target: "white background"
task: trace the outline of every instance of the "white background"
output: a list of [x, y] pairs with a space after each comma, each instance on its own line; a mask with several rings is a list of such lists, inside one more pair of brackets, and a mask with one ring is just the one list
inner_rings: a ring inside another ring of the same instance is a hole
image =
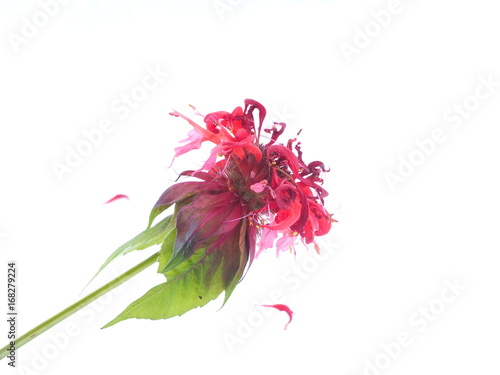
[[[7, 260], [18, 261], [18, 330], [22, 333], [71, 304], [106, 257], [117, 247], [143, 229], [153, 203], [182, 170], [199, 165], [208, 154], [201, 152], [181, 158], [168, 170], [177, 142], [185, 137], [190, 126], [167, 114], [174, 108], [190, 115], [189, 103], [204, 113], [235, 108], [247, 97], [261, 101], [269, 111], [268, 120], [288, 122], [287, 140], [300, 131], [306, 160], [323, 160], [331, 169], [325, 184], [331, 193], [326, 203], [339, 221], [329, 238], [322, 240], [324, 258], [318, 259], [300, 246], [297, 258], [285, 253], [277, 259], [272, 251], [258, 258], [223, 310], [219, 300], [178, 318], [162, 321], [130, 320], [104, 330], [99, 329], [133, 300], [163, 279], [151, 268], [128, 283], [125, 288], [64, 322], [20, 349], [16, 361], [21, 374], [196, 373], [207, 371], [222, 374], [286, 373], [347, 374], [442, 374], [499, 373], [499, 278], [499, 119], [500, 86], [480, 90], [482, 99], [473, 99], [480, 78], [500, 82], [499, 9], [493, 1], [401, 1], [388, 19], [389, 1], [192, 1], [188, 2], [152, 1], [71, 1], [55, 10], [44, 26], [43, 1], [1, 1], [0, 32], [0, 179], [0, 276], [6, 280]], [[60, 181], [53, 169], [53, 162], [64, 163], [68, 152], [84, 140], [83, 131], [94, 129], [108, 117], [115, 128]], [[141, 84], [149, 67], [170, 73], [127, 117], [112, 110], [112, 103]], [[285, 332], [286, 314], [274, 311], [264, 318], [255, 304], [267, 301], [277, 292], [295, 312], [294, 319]], [[92, 289], [153, 253], [154, 248], [119, 259], [88, 288]], [[401, 158], [422, 162], [391, 189], [386, 179], [387, 172], [398, 174]], [[415, 143], [428, 137], [439, 128], [447, 139], [422, 158]], [[443, 115], [465, 101], [469, 110], [459, 124], [444, 120]], [[13, 34], [22, 37], [27, 20], [39, 23], [38, 32], [16, 45]], [[392, 343], [405, 331], [408, 345], [399, 350]], [[456, 295], [447, 290], [447, 280], [465, 286]], [[117, 193], [128, 194], [130, 199], [102, 205]], [[6, 290], [0, 292], [0, 311], [7, 309]], [[418, 314], [430, 305], [435, 313], [426, 319]], [[5, 322], [0, 332], [0, 345], [7, 343]], [[394, 349], [393, 359], [384, 354], [384, 343]], [[358, 50], [347, 57], [344, 50], [347, 43]], [[5, 360], [0, 363], [2, 373], [9, 369]], [[240, 339], [228, 345], [227, 336]], [[68, 328], [74, 335], [65, 340]]]

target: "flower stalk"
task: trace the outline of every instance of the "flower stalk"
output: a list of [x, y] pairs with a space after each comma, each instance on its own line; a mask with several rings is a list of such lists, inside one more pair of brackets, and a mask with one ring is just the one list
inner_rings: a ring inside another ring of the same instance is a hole
[[[262, 127], [267, 112], [263, 105], [252, 99], [246, 99], [243, 107], [238, 106], [232, 112], [220, 111], [203, 116], [202, 126], [177, 111], [169, 113], [186, 121], [192, 128], [188, 135], [175, 150], [175, 158], [201, 147], [203, 142], [213, 143], [212, 151], [200, 169], [181, 172], [179, 177], [186, 179], [167, 188], [153, 206], [146, 229], [113, 252], [98, 271], [94, 278], [111, 262], [119, 256], [156, 245], [161, 246], [158, 252], [120, 276], [18, 338], [13, 346], [17, 349], [148, 267], [157, 262], [157, 270], [166, 280], [148, 291], [102, 328], [108, 327], [127, 319], [169, 319], [205, 305], [223, 293], [225, 303], [254, 260], [263, 250], [275, 248], [277, 252], [295, 250], [295, 246], [301, 243], [307, 248], [311, 244], [319, 252], [315, 238], [327, 234], [335, 221], [323, 204], [328, 193], [323, 187], [323, 173], [329, 171], [321, 161], [305, 162], [298, 136], [283, 143], [277, 141], [284, 132], [286, 124], [274, 122], [271, 127]], [[0, 349], [0, 359], [9, 355], [12, 345]], [[271, 306], [286, 311], [284, 304]], [[172, 213], [159, 221], [163, 213]]]
[[[157, 261], [159, 253], [156, 253], [145, 260], [103, 286], [60, 312], [32, 329], [15, 340], [15, 351], [41, 334], [85, 307], [102, 296], [106, 294], [155, 263]], [[2, 359], [9, 355], [10, 351], [10, 343], [4, 347], [0, 349], [0, 359]]]

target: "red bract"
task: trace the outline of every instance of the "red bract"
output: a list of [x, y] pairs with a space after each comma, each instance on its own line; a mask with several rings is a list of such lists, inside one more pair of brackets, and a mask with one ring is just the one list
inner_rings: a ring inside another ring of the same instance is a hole
[[[173, 255], [185, 260], [200, 248], [205, 248], [208, 252], [215, 251], [226, 241], [244, 242], [247, 253], [246, 260], [250, 261], [264, 249], [276, 247], [278, 251], [292, 249], [299, 239], [306, 244], [313, 244], [319, 252], [314, 238], [328, 233], [334, 220], [324, 207], [324, 198], [329, 194], [320, 186], [323, 181], [321, 176], [326, 170], [322, 162], [316, 161], [307, 164], [303, 161], [300, 143], [294, 144], [297, 140], [291, 139], [285, 144], [278, 143], [278, 138], [284, 133], [285, 123], [275, 123], [269, 128], [264, 129], [269, 143], [263, 144], [261, 131], [266, 113], [264, 106], [254, 100], [246, 99], [244, 108], [238, 107], [231, 112], [219, 111], [204, 116], [203, 126], [176, 111], [170, 113], [187, 121], [192, 127], [186, 144], [175, 149], [176, 157], [200, 147], [203, 142], [212, 142], [214, 146], [210, 155], [200, 170], [182, 172], [183, 176], [193, 177], [197, 181], [181, 182], [167, 189], [155, 206], [150, 220], [175, 202], [177, 211], [176, 218], [177, 235]], [[259, 113], [257, 127], [253, 113], [256, 109]], [[260, 248], [256, 252], [256, 242]]]

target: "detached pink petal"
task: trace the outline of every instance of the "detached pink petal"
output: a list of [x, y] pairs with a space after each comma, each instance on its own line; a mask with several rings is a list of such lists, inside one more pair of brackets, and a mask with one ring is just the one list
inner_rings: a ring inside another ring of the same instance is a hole
[[289, 320], [284, 329], [286, 330], [288, 325], [292, 320], [293, 311], [286, 305], [282, 304], [276, 304], [272, 305], [261, 305], [261, 306], [274, 308], [280, 311], [283, 311], [287, 313], [289, 317]]
[[104, 203], [105, 204], [107, 204], [115, 201], [121, 199], [125, 199], [129, 200], [129, 197], [126, 195], [122, 194], [118, 194], [116, 195]]

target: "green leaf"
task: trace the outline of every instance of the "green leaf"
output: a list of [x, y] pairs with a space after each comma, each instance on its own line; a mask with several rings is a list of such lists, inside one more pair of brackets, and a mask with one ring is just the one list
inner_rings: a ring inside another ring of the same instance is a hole
[[169, 233], [165, 239], [161, 247], [159, 254], [158, 263], [159, 261], [158, 269], [158, 273], [164, 273], [167, 269], [167, 265], [171, 263], [173, 250], [176, 238], [177, 229], [173, 228]]
[[172, 216], [168, 216], [152, 227], [147, 229], [115, 250], [103, 264], [87, 285], [104, 269], [107, 265], [117, 257], [128, 253], [135, 250], [142, 250], [154, 245], [162, 243], [167, 235], [170, 233], [169, 227], [172, 227], [171, 223]]
[[180, 315], [192, 309], [206, 305], [208, 302], [216, 298], [223, 292], [225, 288], [222, 275], [222, 269], [223, 259], [215, 250], [207, 255], [202, 255], [201, 259], [195, 260], [206, 251], [200, 248], [194, 255], [183, 263], [183, 268], [188, 269], [176, 278], [156, 286], [130, 305], [120, 314], [114, 319], [103, 327], [104, 328], [111, 326], [123, 320], [132, 318], [149, 319], [155, 320], [160, 319], [165, 319]]
[[164, 274], [167, 280], [171, 280], [188, 271], [192, 264], [200, 260], [205, 254], [205, 249], [196, 252], [187, 258], [186, 259], [185, 254], [181, 253], [174, 254], [174, 248], [176, 240], [176, 228], [169, 233], [169, 234], [162, 245], [159, 257], [158, 273]]
[[216, 248], [211, 250], [207, 255], [207, 248], [200, 248], [192, 256], [181, 262], [172, 257], [176, 230], [172, 229], [166, 238], [160, 251], [159, 269], [167, 278], [166, 282], [156, 286], [131, 304], [120, 314], [102, 328], [111, 326], [123, 320], [133, 318], [157, 320], [179, 316], [192, 309], [206, 305], [210, 301], [216, 298], [225, 291], [224, 305], [243, 275], [248, 259], [248, 246], [246, 236], [247, 224], [244, 220], [241, 225]]
[[[149, 218], [148, 229], [152, 224], [156, 217], [166, 210], [174, 204], [174, 202], [166, 204], [159, 204], [155, 205], [153, 209], [151, 210]], [[190, 192], [185, 194], [175, 202], [176, 204], [176, 210], [177, 212], [179, 206], [190, 203], [196, 194], [196, 192]], [[174, 212], [174, 216], [176, 215]]]
[[224, 306], [237, 285], [243, 276], [248, 260], [248, 248], [246, 232], [247, 230], [247, 222], [244, 221], [240, 229], [240, 235], [237, 240], [238, 240], [237, 244], [229, 244], [229, 258], [232, 262], [227, 262], [225, 266], [225, 274], [228, 275], [226, 283], [225, 298], [222, 306]]
[[186, 273], [190, 271], [196, 263], [200, 262], [205, 255], [205, 249], [200, 250], [202, 251], [197, 251], [190, 257], [186, 260], [182, 261], [183, 260], [179, 261], [180, 257], [173, 258], [165, 267], [164, 265], [162, 272], [168, 281], [176, 279]]

